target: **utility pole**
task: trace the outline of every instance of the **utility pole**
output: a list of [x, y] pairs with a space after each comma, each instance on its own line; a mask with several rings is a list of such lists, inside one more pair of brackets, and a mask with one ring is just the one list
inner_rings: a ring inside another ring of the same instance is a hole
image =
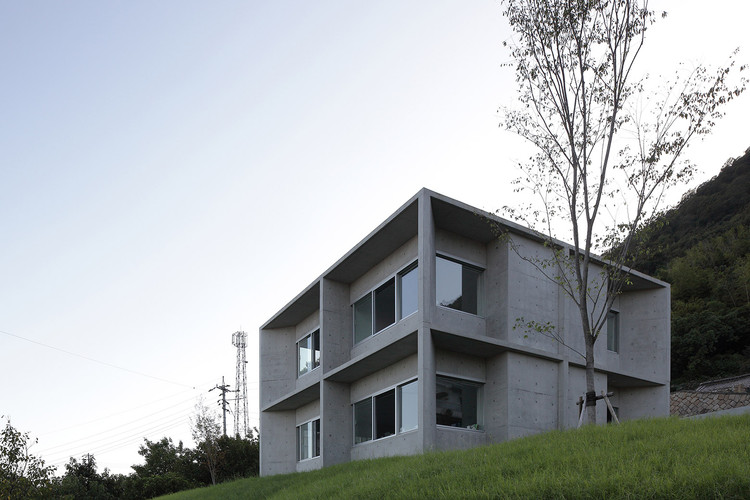
[[224, 376], [222, 376], [222, 386], [217, 385], [213, 388], [209, 390], [209, 392], [215, 389], [220, 390], [222, 394], [220, 404], [222, 408], [223, 422], [223, 435], [227, 437], [226, 415], [228, 411], [228, 405], [226, 395], [227, 392], [230, 392], [229, 385], [226, 385], [224, 381]]

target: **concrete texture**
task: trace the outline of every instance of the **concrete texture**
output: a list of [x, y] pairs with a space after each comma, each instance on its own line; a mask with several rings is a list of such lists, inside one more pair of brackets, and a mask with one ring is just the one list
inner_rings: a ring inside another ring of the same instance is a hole
[[[529, 255], [544, 256], [548, 251], [534, 235], [514, 224], [427, 190], [420, 191], [260, 328], [261, 475], [266, 475], [313, 469], [350, 460], [417, 453], [429, 450], [466, 448], [578, 424], [578, 399], [585, 391], [583, 358], [559, 342], [521, 329], [519, 319], [553, 323], [566, 344], [583, 352], [578, 311], [563, 292], [495, 236], [489, 221], [511, 231], [515, 244]], [[635, 272], [630, 286], [614, 304], [620, 319], [620, 352], [607, 352], [606, 337], [596, 345], [596, 390], [615, 392], [612, 401], [622, 419], [669, 414], [669, 285]], [[352, 304], [417, 261], [418, 311], [360, 342], [354, 344]], [[354, 445], [353, 403], [381, 394], [411, 380], [418, 380], [417, 429]], [[435, 283], [437, 254], [481, 269], [479, 315], [436, 305]], [[436, 376], [441, 375], [481, 384], [479, 429], [469, 429], [436, 425]], [[321, 422], [321, 456], [296, 463], [296, 426], [317, 417]], [[321, 336], [321, 366], [297, 378], [296, 342], [319, 327]], [[602, 403], [597, 408], [597, 422], [606, 423], [607, 411]]]

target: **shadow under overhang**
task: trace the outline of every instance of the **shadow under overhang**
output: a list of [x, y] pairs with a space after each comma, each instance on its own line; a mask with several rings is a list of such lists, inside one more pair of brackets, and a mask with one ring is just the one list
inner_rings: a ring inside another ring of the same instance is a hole
[[300, 389], [263, 409], [263, 411], [284, 411], [293, 410], [319, 399], [320, 395], [320, 382], [315, 382], [315, 383], [307, 387]]
[[415, 331], [371, 353], [366, 353], [355, 358], [336, 369], [328, 373], [324, 376], [325, 380], [337, 382], [351, 383], [378, 371], [417, 352], [417, 332]]

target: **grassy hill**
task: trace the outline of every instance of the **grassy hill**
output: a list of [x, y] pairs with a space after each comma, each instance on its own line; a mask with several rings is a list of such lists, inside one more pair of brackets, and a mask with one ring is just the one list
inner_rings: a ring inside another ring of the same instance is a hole
[[579, 430], [552, 432], [491, 446], [467, 450], [354, 462], [311, 472], [241, 480], [212, 487], [178, 493], [162, 498], [174, 500], [238, 499], [266, 498], [287, 499], [478, 498], [557, 498], [561, 499], [596, 498], [619, 499], [623, 498], [696, 499], [712, 498], [733, 499], [748, 498], [750, 491], [750, 415], [699, 420], [657, 419], [628, 422], [620, 426], [589, 426]]

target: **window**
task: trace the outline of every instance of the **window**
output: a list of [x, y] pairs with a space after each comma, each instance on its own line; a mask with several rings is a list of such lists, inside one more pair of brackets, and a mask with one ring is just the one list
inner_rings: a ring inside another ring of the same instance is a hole
[[297, 427], [297, 460], [300, 461], [316, 457], [320, 455], [320, 418], [301, 425]]
[[483, 424], [482, 417], [482, 407], [481, 394], [482, 384], [468, 381], [438, 376], [436, 386], [436, 424], [441, 425], [473, 429], [481, 429]]
[[414, 264], [387, 281], [355, 302], [353, 306], [353, 318], [354, 342], [358, 343], [390, 326], [399, 320], [416, 311], [417, 307], [417, 265]]
[[481, 288], [481, 279], [482, 271], [477, 268], [438, 256], [436, 260], [436, 296], [438, 305], [477, 315], [480, 314]]
[[302, 339], [297, 343], [298, 361], [298, 377], [312, 370], [320, 365], [320, 330], [316, 330]]
[[354, 404], [354, 442], [356, 444], [368, 441], [372, 439], [372, 398], [368, 398]]
[[374, 332], [378, 332], [395, 323], [395, 312], [396, 306], [395, 301], [396, 293], [395, 280], [391, 279], [374, 291], [373, 295], [374, 311]]
[[619, 313], [615, 311], [609, 311], [607, 318], [607, 350], [615, 352], [619, 352]]
[[353, 405], [354, 421], [354, 443], [357, 444], [394, 435], [398, 432], [405, 432], [417, 428], [417, 381], [415, 380], [357, 402]]
[[418, 270], [415, 264], [398, 275], [400, 295], [399, 298], [399, 307], [398, 318], [402, 319], [417, 311], [418, 307]]
[[417, 428], [418, 414], [418, 385], [416, 380], [398, 387], [399, 425], [399, 432], [405, 432]]

